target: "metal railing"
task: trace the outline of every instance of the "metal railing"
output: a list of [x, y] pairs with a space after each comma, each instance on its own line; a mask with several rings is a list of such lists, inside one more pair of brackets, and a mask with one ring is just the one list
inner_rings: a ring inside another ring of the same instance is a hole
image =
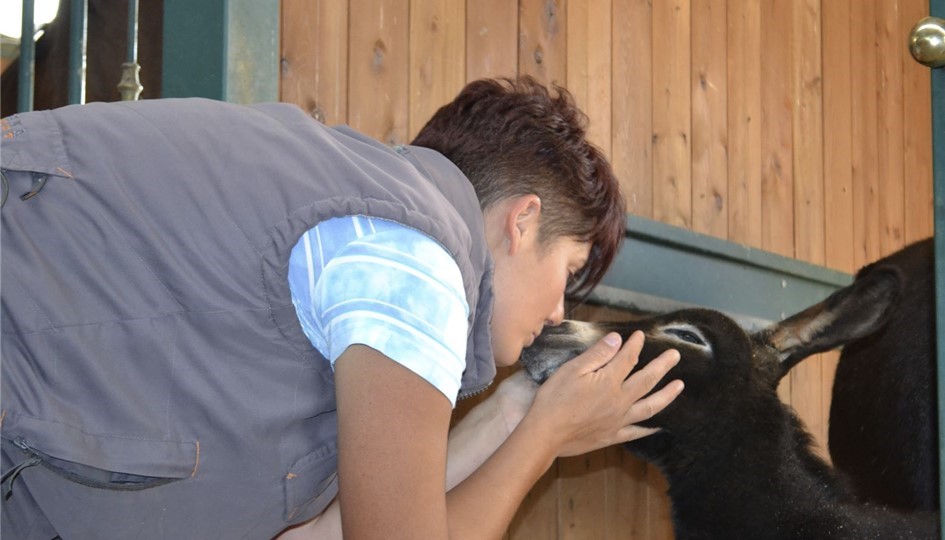
[[[70, 0], [69, 42], [68, 100], [69, 104], [80, 104], [85, 102], [86, 86], [88, 0]], [[34, 0], [22, 0], [22, 18], [18, 78], [17, 111], [26, 112], [33, 110], [35, 78], [35, 51]], [[143, 89], [139, 78], [140, 66], [137, 62], [138, 30], [138, 0], [128, 0], [127, 47], [125, 62], [121, 65], [118, 87], [122, 100], [137, 100]]]

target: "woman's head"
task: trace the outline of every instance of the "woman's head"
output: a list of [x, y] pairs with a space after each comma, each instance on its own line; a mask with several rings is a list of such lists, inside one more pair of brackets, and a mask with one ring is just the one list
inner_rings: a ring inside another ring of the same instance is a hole
[[587, 263], [569, 283], [568, 292], [582, 297], [599, 282], [612, 261], [623, 238], [625, 222], [625, 205], [610, 165], [600, 150], [586, 140], [587, 116], [576, 107], [570, 92], [556, 85], [551, 91], [530, 77], [518, 79], [479, 80], [468, 84], [453, 101], [441, 108], [421, 130], [412, 144], [436, 150], [452, 161], [472, 182], [484, 211], [502, 200], [529, 194], [537, 195], [541, 202], [541, 240], [548, 241], [563, 237], [589, 242], [591, 248]]
[[580, 298], [587, 294], [601, 279], [614, 258], [624, 236], [625, 204], [610, 166], [600, 150], [586, 140], [587, 117], [576, 106], [569, 92], [557, 86], [550, 90], [530, 77], [520, 79], [481, 80], [468, 84], [454, 100], [440, 109], [420, 132], [412, 144], [434, 149], [452, 161], [472, 181], [486, 219], [487, 239], [496, 262], [493, 340], [497, 364], [512, 364], [544, 324], [556, 324], [562, 317], [565, 291]]

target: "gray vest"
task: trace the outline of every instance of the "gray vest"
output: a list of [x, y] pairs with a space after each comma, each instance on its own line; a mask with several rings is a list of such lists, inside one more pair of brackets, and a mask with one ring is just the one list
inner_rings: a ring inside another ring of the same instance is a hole
[[[395, 220], [431, 235], [452, 254], [461, 272], [470, 309], [467, 361], [460, 396], [485, 389], [495, 374], [489, 335], [492, 270], [478, 200], [465, 175], [440, 154], [418, 146], [392, 149], [349, 129], [327, 129], [290, 104], [247, 106], [197, 99], [87, 105], [13, 116], [3, 121], [2, 164], [11, 194], [2, 212], [2, 431], [4, 445], [43, 462], [23, 470], [13, 486], [14, 500], [25, 487], [63, 538], [265, 538], [321, 512], [336, 494], [336, 410], [332, 370], [302, 332], [291, 301], [286, 274], [290, 251], [302, 233], [326, 218], [360, 214]], [[36, 197], [23, 201], [19, 196], [40, 185], [45, 176], [45, 185]]]

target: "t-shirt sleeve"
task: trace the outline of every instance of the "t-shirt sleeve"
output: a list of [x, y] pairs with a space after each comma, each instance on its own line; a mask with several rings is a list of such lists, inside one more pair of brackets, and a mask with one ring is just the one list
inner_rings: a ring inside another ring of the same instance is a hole
[[312, 342], [332, 364], [351, 344], [363, 344], [376, 350], [414, 372], [438, 389], [455, 405], [465, 365], [468, 308], [460, 272], [454, 260], [439, 243], [422, 233], [408, 227], [386, 223], [380, 231], [367, 233], [339, 247], [312, 278], [307, 307], [305, 299], [296, 298], [296, 306], [306, 332]]

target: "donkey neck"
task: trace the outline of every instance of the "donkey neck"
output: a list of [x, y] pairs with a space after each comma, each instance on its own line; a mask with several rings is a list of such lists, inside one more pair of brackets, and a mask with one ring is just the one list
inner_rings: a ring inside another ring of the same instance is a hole
[[847, 496], [826, 464], [811, 451], [808, 436], [790, 411], [778, 402], [752, 407], [752, 413], [740, 418], [736, 426], [730, 425], [703, 431], [701, 437], [676, 442], [660, 466], [668, 480], [678, 538], [686, 538], [686, 531], [703, 531], [697, 537], [711, 537], [702, 535], [707, 531], [742, 532], [750, 538], [750, 533], [765, 530], [771, 531], [771, 538], [792, 538], [794, 526], [834, 507]]

